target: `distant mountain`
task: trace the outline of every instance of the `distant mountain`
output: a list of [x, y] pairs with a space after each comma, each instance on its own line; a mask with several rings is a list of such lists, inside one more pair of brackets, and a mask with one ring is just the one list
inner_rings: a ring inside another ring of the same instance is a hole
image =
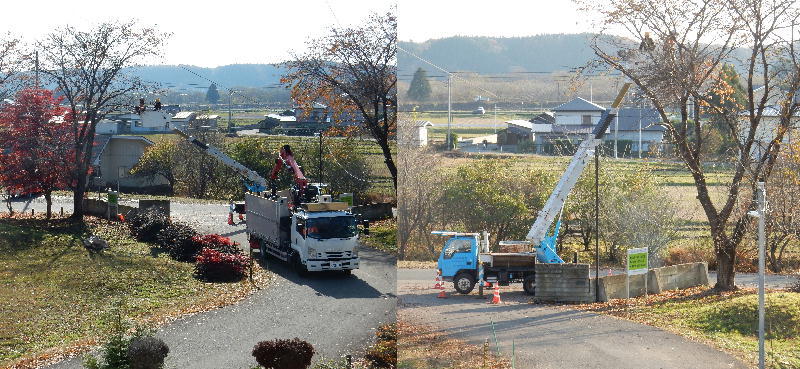
[[[283, 68], [270, 64], [235, 64], [211, 68], [205, 68], [193, 66], [178, 66], [174, 65], [146, 66], [131, 68], [131, 72], [146, 81], [157, 82], [170, 89], [193, 88], [199, 86], [207, 86], [211, 83], [202, 77], [207, 78], [217, 83], [220, 89], [232, 87], [248, 87], [257, 88], [277, 84], [284, 72]], [[190, 73], [187, 69], [197, 74]]]
[[[583, 33], [581, 34], [549, 34], [525, 37], [471, 37], [459, 36], [430, 40], [421, 43], [409, 42], [399, 42], [400, 47], [450, 71], [469, 71], [484, 74], [491, 74], [515, 72], [545, 72], [562, 71], [581, 66], [595, 57], [589, 45], [594, 34]], [[413, 73], [419, 66], [430, 71], [436, 70], [419, 60], [401, 51], [398, 54], [398, 65], [401, 74]]]

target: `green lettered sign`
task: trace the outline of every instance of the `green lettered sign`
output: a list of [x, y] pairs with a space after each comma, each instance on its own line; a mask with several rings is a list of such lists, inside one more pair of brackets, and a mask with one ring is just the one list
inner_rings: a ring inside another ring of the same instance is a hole
[[628, 249], [627, 256], [628, 274], [642, 274], [647, 273], [648, 269], [648, 248], [638, 248], [636, 249]]
[[117, 205], [118, 201], [118, 193], [114, 192], [109, 192], [107, 196], [108, 196], [108, 200], [109, 204], [113, 205]]

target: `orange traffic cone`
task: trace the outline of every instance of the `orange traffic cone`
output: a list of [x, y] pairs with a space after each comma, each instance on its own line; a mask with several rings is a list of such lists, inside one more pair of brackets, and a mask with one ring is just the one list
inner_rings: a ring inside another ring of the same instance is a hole
[[227, 220], [228, 225], [235, 225], [234, 221], [233, 220], [233, 213], [229, 212], [228, 221]]
[[493, 304], [501, 304], [502, 302], [500, 297], [499, 284], [495, 284], [494, 292], [493, 295], [492, 300], [488, 303]]
[[244, 219], [244, 215], [240, 213], [239, 213], [238, 217], [240, 221], [243, 221]]
[[447, 296], [444, 288], [442, 288], [437, 296], [437, 298], [447, 298]]
[[125, 222], [125, 218], [123, 214], [118, 214], [118, 219], [119, 221], [124, 223]]
[[434, 289], [443, 289], [443, 281], [441, 278], [441, 271], [438, 271], [437, 269], [437, 274], [435, 280], [436, 283], [435, 284], [433, 288]]

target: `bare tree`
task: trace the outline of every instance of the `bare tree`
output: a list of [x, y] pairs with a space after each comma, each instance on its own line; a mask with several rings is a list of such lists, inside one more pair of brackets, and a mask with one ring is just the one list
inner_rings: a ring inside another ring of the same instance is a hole
[[[795, 112], [794, 95], [800, 85], [794, 35], [798, 25], [797, 8], [793, 0], [764, 1], [756, 0], [613, 0], [601, 4], [578, 0], [584, 7], [598, 12], [601, 23], [609, 29], [625, 32], [629, 39], [611, 36], [604, 30], [591, 46], [603, 64], [619, 71], [639, 87], [658, 112], [677, 153], [692, 175], [699, 201], [709, 222], [718, 268], [717, 290], [735, 290], [736, 251], [746, 233], [750, 220], [741, 209], [752, 208], [756, 183], [769, 177], [791, 119]], [[733, 168], [726, 191], [720, 199], [711, 195], [704, 162], [706, 128], [696, 118], [703, 114], [703, 108], [726, 119], [728, 135], [735, 138], [738, 148], [731, 164]], [[746, 71], [744, 76], [748, 95], [744, 115], [725, 104], [715, 104], [710, 97], [721, 68], [725, 62], [736, 61], [736, 50], [747, 50], [747, 55], [737, 61]], [[765, 123], [764, 112], [773, 102], [781, 116], [773, 127]], [[772, 135], [765, 140], [756, 133], [767, 130]], [[763, 84], [762, 94], [755, 92], [757, 82]], [[763, 154], [754, 156], [757, 147]]]
[[[439, 224], [440, 213], [446, 210], [436, 205], [441, 203], [442, 190], [440, 185], [442, 158], [431, 149], [427, 147], [414, 147], [409, 140], [401, 139], [398, 141], [409, 145], [401, 144], [398, 148], [398, 186], [397, 190], [398, 206], [398, 230], [397, 234], [398, 250], [398, 257], [402, 260], [409, 256], [410, 247], [414, 239], [420, 240], [429, 247], [434, 244], [430, 239], [430, 234]], [[401, 119], [398, 125], [398, 136], [402, 138], [409, 137], [416, 128], [412, 120]], [[428, 248], [427, 252], [433, 253], [436, 251]]]
[[22, 47], [20, 39], [9, 33], [5, 35], [0, 35], [0, 104], [13, 93], [15, 82], [19, 82], [19, 77], [24, 67], [23, 66], [26, 59], [24, 53], [21, 49]]
[[766, 220], [767, 259], [769, 268], [776, 273], [783, 271], [787, 251], [791, 251], [792, 245], [796, 249], [800, 240], [800, 195], [797, 191], [800, 178], [800, 144], [793, 143], [782, 152], [775, 166], [773, 175], [767, 185], [766, 189], [769, 201], [769, 215]]
[[74, 203], [73, 217], [81, 217], [83, 213], [83, 197], [86, 190], [88, 173], [95, 134], [96, 125], [110, 112], [130, 105], [132, 94], [145, 89], [145, 84], [138, 78], [126, 72], [125, 68], [133, 67], [161, 54], [163, 50], [164, 40], [169, 35], [160, 33], [154, 28], [140, 26], [134, 21], [123, 23], [102, 23], [86, 31], [67, 26], [54, 30], [36, 45], [42, 56], [41, 74], [57, 87], [57, 92], [63, 96], [72, 113], [68, 115], [74, 132], [75, 142]]
[[385, 163], [392, 176], [395, 189], [397, 189], [397, 169], [392, 155], [390, 141], [394, 139], [396, 132], [397, 104], [396, 95], [396, 68], [397, 18], [393, 13], [373, 14], [360, 27], [332, 28], [329, 35], [308, 42], [308, 51], [301, 55], [295, 55], [293, 60], [285, 63], [289, 71], [282, 81], [292, 86], [292, 99], [303, 105], [309, 105], [318, 100], [325, 101], [334, 113], [334, 117], [356, 113], [363, 118], [364, 127], [381, 148]]

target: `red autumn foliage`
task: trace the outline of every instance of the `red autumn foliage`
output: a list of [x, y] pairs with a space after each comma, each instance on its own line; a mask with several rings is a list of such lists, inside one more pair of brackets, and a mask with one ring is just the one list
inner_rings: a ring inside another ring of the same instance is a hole
[[0, 182], [9, 192], [19, 194], [29, 194], [44, 193], [48, 203], [48, 218], [51, 209], [50, 194], [55, 190], [70, 187], [74, 165], [72, 158], [74, 157], [74, 134], [68, 119], [63, 119], [67, 109], [58, 106], [62, 99], [53, 97], [52, 92], [44, 89], [30, 88], [18, 92], [13, 103], [6, 104], [0, 111], [0, 176]]
[[209, 281], [233, 281], [241, 279], [245, 274], [246, 269], [250, 265], [251, 259], [247, 256], [239, 254], [231, 254], [222, 252], [209, 248], [205, 248], [196, 256], [195, 272], [197, 277]]

